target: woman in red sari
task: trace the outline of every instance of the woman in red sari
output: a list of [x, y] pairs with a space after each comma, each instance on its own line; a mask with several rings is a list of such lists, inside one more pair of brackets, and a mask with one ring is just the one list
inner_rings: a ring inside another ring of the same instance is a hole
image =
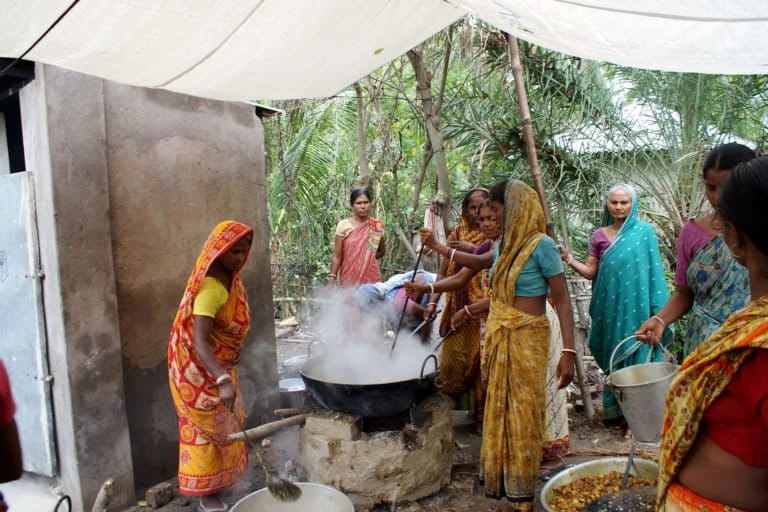
[[201, 497], [198, 512], [226, 511], [227, 507], [217, 494], [234, 484], [247, 469], [247, 450], [244, 441], [228, 441], [228, 434], [239, 431], [245, 416], [238, 384], [237, 364], [242, 344], [249, 330], [249, 310], [246, 293], [239, 274], [248, 256], [254, 231], [249, 227], [233, 221], [219, 223], [209, 236], [190, 276], [173, 324], [169, 343], [168, 364], [171, 393], [179, 419], [179, 487], [182, 494]]
[[385, 250], [383, 234], [384, 226], [383, 222], [370, 217], [371, 201], [372, 196], [367, 188], [356, 188], [350, 194], [350, 204], [353, 211], [353, 216], [342, 220], [337, 224], [334, 247], [328, 279], [328, 285], [332, 285], [338, 282], [342, 286], [355, 286], [382, 281], [378, 260], [383, 257]]

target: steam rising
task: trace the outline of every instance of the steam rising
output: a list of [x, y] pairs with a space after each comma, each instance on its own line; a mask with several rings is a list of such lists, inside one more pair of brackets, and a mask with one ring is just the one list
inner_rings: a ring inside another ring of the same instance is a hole
[[[411, 322], [405, 324], [398, 337], [395, 349], [391, 352], [392, 338], [385, 333], [395, 329], [401, 313], [388, 303], [383, 304], [372, 311], [363, 311], [354, 301], [352, 297], [354, 290], [335, 289], [322, 291], [318, 296], [320, 307], [310, 324], [310, 329], [320, 342], [312, 346], [310, 360], [303, 370], [309, 377], [328, 382], [361, 385], [378, 384], [419, 378], [422, 365], [433, 348], [427, 343], [423, 343], [420, 337], [411, 335], [411, 331], [422, 318], [405, 317]], [[425, 370], [425, 376], [435, 371], [434, 361], [428, 361]], [[430, 324], [422, 328], [430, 330]]]

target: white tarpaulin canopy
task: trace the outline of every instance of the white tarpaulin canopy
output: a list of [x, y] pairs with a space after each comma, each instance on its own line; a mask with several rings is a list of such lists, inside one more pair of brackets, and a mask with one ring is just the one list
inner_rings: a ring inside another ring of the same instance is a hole
[[[239, 101], [330, 96], [406, 51], [463, 16], [470, 13], [522, 39], [566, 54], [643, 68], [729, 74], [762, 74], [768, 67], [768, 2], [764, 0], [643, 0], [389, 0], [103, 0], [80, 0], [24, 58], [134, 85], [161, 88], [214, 99]], [[0, 21], [0, 57], [21, 57], [72, 4], [74, 0], [3, 0]]]

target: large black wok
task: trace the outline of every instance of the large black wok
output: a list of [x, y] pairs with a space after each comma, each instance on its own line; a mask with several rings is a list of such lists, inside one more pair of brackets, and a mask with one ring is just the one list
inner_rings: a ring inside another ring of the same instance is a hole
[[[422, 400], [435, 389], [434, 382], [437, 364], [437, 357], [431, 353], [422, 363], [420, 377], [412, 379], [368, 384], [345, 383], [344, 375], [325, 375], [323, 360], [324, 356], [314, 357], [305, 363], [300, 372], [308, 391], [317, 402], [328, 409], [369, 418], [380, 418], [394, 416], [408, 410], [413, 404]], [[428, 374], [424, 373], [430, 359], [434, 360], [434, 370]]]

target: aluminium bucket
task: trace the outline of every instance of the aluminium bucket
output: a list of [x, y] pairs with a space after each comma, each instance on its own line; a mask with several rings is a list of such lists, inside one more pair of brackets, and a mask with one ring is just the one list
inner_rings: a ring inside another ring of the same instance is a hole
[[613, 371], [613, 358], [621, 345], [636, 336], [630, 336], [619, 343], [613, 351], [610, 362], [610, 373], [606, 382], [614, 394], [635, 440], [647, 443], [654, 443], [660, 441], [665, 408], [665, 398], [673, 377], [677, 371], [678, 365], [668, 362], [650, 362], [638, 364]]

